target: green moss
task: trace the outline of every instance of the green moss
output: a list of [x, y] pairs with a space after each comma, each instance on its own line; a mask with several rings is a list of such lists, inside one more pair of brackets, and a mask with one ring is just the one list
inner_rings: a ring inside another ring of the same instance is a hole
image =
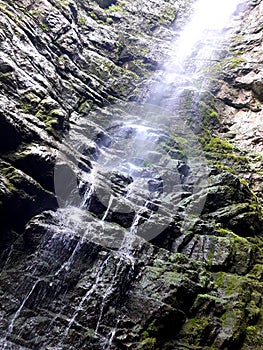
[[216, 118], [218, 120], [219, 119], [219, 115], [216, 111], [211, 108], [208, 110], [208, 116], [211, 118]]
[[90, 328], [85, 332], [84, 336], [87, 337], [92, 337], [94, 335], [95, 331], [95, 330]]
[[261, 264], [255, 264], [252, 269], [247, 276], [248, 277], [255, 279], [257, 279], [261, 281], [263, 276], [263, 265]]
[[226, 274], [225, 272], [220, 272], [216, 274], [216, 277], [214, 282], [216, 286], [221, 287], [223, 286], [224, 279]]
[[151, 73], [151, 68], [152, 68], [150, 64], [144, 61], [144, 59], [136, 59], [129, 62], [129, 71], [131, 71], [134, 73], [138, 76], [148, 77], [149, 76], [153, 73]]
[[245, 61], [245, 59], [240, 57], [241, 58], [233, 57], [231, 61], [230, 66], [231, 69], [235, 68], [242, 63], [246, 62]]
[[217, 152], [215, 153], [221, 152], [232, 151], [234, 147], [233, 147], [232, 143], [231, 145], [228, 141], [222, 139], [217, 136], [211, 136], [209, 142], [204, 145], [204, 151], [211, 152]]
[[[256, 326], [248, 326], [246, 329], [246, 334], [245, 345], [253, 346], [253, 350], [260, 350], [261, 348], [260, 344], [262, 343], [262, 335], [260, 329]], [[252, 349], [250, 348], [252, 347], [248, 348], [246, 349]]]
[[209, 98], [208, 102], [200, 101], [198, 105], [198, 109], [197, 113], [202, 116], [202, 122], [203, 126], [211, 128], [212, 127], [218, 126], [220, 124], [220, 120], [219, 115], [214, 106], [214, 101]]
[[149, 48], [147, 47], [141, 47], [139, 50], [138, 55], [145, 56], [146, 56], [149, 50]]
[[171, 135], [170, 138], [165, 141], [163, 141], [159, 142], [157, 147], [156, 150], [159, 151], [164, 152], [164, 151], [168, 153], [171, 158], [174, 159], [185, 161], [190, 158], [192, 159], [195, 157], [199, 158], [203, 153], [203, 151], [199, 142], [195, 135], [191, 135], [188, 139], [180, 136], [175, 136]]
[[42, 121], [45, 123], [47, 132], [48, 131], [51, 131], [53, 134], [53, 131], [57, 129], [59, 124], [60, 114], [55, 110], [51, 111], [47, 114], [42, 112], [43, 111], [39, 111], [36, 113], [36, 117], [37, 117]]
[[239, 56], [244, 54], [245, 52], [246, 51], [235, 50], [234, 48], [234, 53], [233, 51], [234, 56]]
[[225, 237], [229, 235], [229, 234], [233, 234], [231, 233], [233, 232], [227, 229], [221, 228], [221, 224], [220, 227], [216, 227], [216, 228], [215, 232], [217, 236], [221, 237]]
[[236, 174], [236, 173], [235, 169], [232, 168], [228, 166], [217, 160], [215, 161], [211, 161], [207, 163], [210, 164], [215, 167], [225, 172], [230, 172], [228, 173]]
[[13, 18], [14, 16], [8, 9], [7, 11], [7, 7], [4, 5], [0, 4], [0, 10], [8, 16], [8, 17]]
[[[210, 93], [204, 93], [201, 101], [196, 104], [189, 93], [186, 97], [184, 103], [185, 110], [189, 109], [192, 120], [190, 118], [190, 124], [196, 125], [196, 120], [199, 120], [200, 125], [200, 129], [197, 131], [198, 139], [203, 148], [203, 151], [210, 165], [215, 167], [221, 170], [236, 174], [240, 172], [249, 171], [249, 167], [250, 161], [248, 157], [235, 148], [233, 144], [228, 139], [224, 139], [216, 134], [213, 130], [219, 130], [220, 124], [220, 116], [216, 107], [216, 99], [214, 95]], [[220, 61], [220, 63], [220, 68], [222, 65]]]
[[249, 171], [249, 167], [250, 161], [248, 157], [242, 154], [227, 140], [223, 139], [218, 136], [212, 135], [212, 133], [208, 127], [204, 126], [202, 132], [201, 136], [199, 136], [199, 141], [203, 147], [204, 152], [206, 157], [211, 165], [216, 167], [221, 170], [233, 173], [235, 174], [240, 171], [244, 172], [245, 170]]
[[145, 330], [142, 334], [142, 338], [144, 339], [149, 338], [149, 333], [146, 331]]
[[109, 6], [109, 8], [104, 11], [111, 12], [121, 12], [122, 10], [122, 6], [121, 8], [120, 4], [111, 4], [113, 5]]
[[141, 338], [139, 343], [137, 344], [136, 349], [137, 350], [152, 350], [156, 349], [156, 340], [155, 335], [158, 330], [158, 327], [156, 327], [156, 320], [154, 320], [148, 325], [147, 329], [142, 332]]
[[62, 55], [58, 57], [59, 62], [62, 64], [66, 63], [65, 62], [65, 57]]
[[199, 345], [201, 340], [206, 332], [207, 326], [208, 328], [211, 322], [211, 318], [208, 316], [199, 316], [201, 317], [190, 318], [183, 326], [179, 336], [187, 341], [187, 344], [192, 345]]
[[93, 101], [89, 100], [87, 100], [83, 102], [82, 101], [79, 107], [78, 108], [78, 112], [81, 113], [86, 113], [90, 110], [93, 103]]
[[149, 324], [148, 328], [147, 328], [150, 333], [155, 332], [159, 331], [158, 330], [158, 328], [156, 324], [157, 322], [158, 321], [154, 320]]
[[86, 24], [86, 19], [83, 17], [79, 17], [78, 20], [78, 24], [82, 25], [82, 26]]
[[38, 105], [41, 100], [37, 95], [31, 92], [24, 94], [20, 99], [17, 106], [20, 109], [25, 113], [28, 113], [35, 114], [36, 110]]
[[240, 43], [244, 41], [244, 37], [242, 35], [238, 34], [236, 35], [232, 35], [234, 36], [230, 37], [230, 41], [232, 44], [235, 43]]
[[188, 144], [189, 140], [185, 139], [187, 138], [180, 137], [176, 137], [175, 140], [177, 144], [186, 145]]
[[29, 11], [28, 13], [33, 16], [36, 17], [40, 16], [39, 15], [39, 11], [37, 10], [31, 10], [33, 11]]
[[40, 23], [40, 27], [41, 27], [43, 31], [49, 31], [49, 30], [48, 26], [44, 23]]
[[244, 290], [248, 289], [249, 288], [250, 280], [246, 277], [235, 274], [233, 273], [219, 272], [214, 274], [214, 282], [215, 286], [217, 286], [220, 291], [221, 296], [225, 298], [234, 298], [241, 293], [241, 295], [244, 294]]
[[0, 168], [0, 173], [5, 179], [5, 185], [8, 190], [12, 192], [14, 192], [16, 189], [15, 185], [21, 182], [21, 175], [17, 169], [15, 167], [11, 166], [7, 166], [7, 167]]
[[[14, 192], [16, 189], [12, 182], [10, 182], [7, 178], [4, 183], [5, 186], [10, 192]], [[1, 170], [0, 172], [1, 174]]]
[[156, 348], [156, 338], [146, 338], [137, 345], [136, 350], [155, 350]]
[[25, 8], [20, 8], [23, 13], [30, 16], [37, 17], [39, 16], [39, 11], [37, 10], [29, 10]]
[[106, 19], [106, 23], [110, 25], [114, 23], [114, 21], [111, 17], [107, 17]]
[[13, 80], [14, 80], [12, 72], [2, 73], [1, 71], [0, 76], [0, 82], [5, 84], [7, 85], [11, 85], [12, 87]]

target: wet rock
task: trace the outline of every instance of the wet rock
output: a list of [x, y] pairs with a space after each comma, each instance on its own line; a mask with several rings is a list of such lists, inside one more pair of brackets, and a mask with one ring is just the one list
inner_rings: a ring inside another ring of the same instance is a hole
[[[2, 176], [4, 189], [1, 193], [2, 198], [1, 205], [1, 210], [3, 214], [1, 218], [1, 223], [4, 228], [13, 228], [21, 232], [21, 231], [26, 223], [31, 217], [44, 210], [54, 208], [57, 206], [56, 200], [53, 194], [43, 188], [34, 180], [30, 176], [15, 168], [7, 162], [1, 161], [0, 170]], [[5, 193], [8, 195], [5, 197]], [[13, 220], [14, 216], [16, 220]]]
[[106, 8], [110, 6], [111, 5], [115, 4], [117, 0], [96, 0], [96, 1], [102, 8]]
[[54, 218], [52, 214], [53, 213], [45, 212], [35, 216], [32, 220], [28, 222], [23, 233], [23, 237], [26, 249], [33, 252], [39, 247], [39, 245], [43, 240], [43, 238], [49, 225], [54, 224]]
[[[1, 128], [0, 147], [2, 152], [7, 151], [14, 149], [20, 144], [22, 140], [22, 136], [19, 131], [16, 127], [11, 121], [10, 119], [2, 114], [1, 116], [0, 123]], [[11, 135], [7, 138], [6, 139], [6, 135]]]
[[33, 178], [44, 188], [49, 191], [54, 191], [54, 175], [55, 157], [54, 150], [49, 147], [45, 146], [40, 146], [34, 143], [27, 146], [28, 147], [23, 146], [12, 155], [9, 155], [9, 159], [11, 160], [14, 165], [26, 173]]
[[263, 100], [263, 83], [262, 78], [261, 80], [257, 80], [253, 81], [252, 89], [255, 94], [260, 102], [261, 101]]
[[[92, 344], [97, 338], [99, 350], [102, 340], [100, 336], [94, 337], [94, 331], [97, 326], [100, 333], [107, 335], [108, 331], [108, 325], [117, 321], [116, 338], [113, 347], [132, 342], [137, 343], [138, 338], [147, 331], [154, 337], [159, 339], [160, 346], [176, 334], [169, 325], [175, 322], [178, 326], [178, 331], [185, 318], [184, 314], [193, 304], [196, 294], [207, 289], [208, 279], [202, 272], [202, 265], [179, 254], [171, 255], [164, 251], [158, 251], [138, 238], [134, 239], [130, 248], [134, 250], [135, 257], [134, 266], [128, 255], [122, 255], [119, 251], [109, 250], [104, 246], [108, 243], [106, 234], [104, 241], [97, 229], [87, 226], [85, 230], [79, 226], [76, 232], [77, 212], [60, 211], [60, 215], [67, 219], [68, 224], [59, 228], [57, 214], [52, 212], [46, 213], [34, 218], [27, 227], [24, 236], [26, 244], [30, 243], [34, 249], [40, 244], [41, 249], [35, 254], [30, 255], [37, 270], [35, 278], [26, 275], [24, 283], [25, 288], [19, 290], [25, 297], [25, 308], [17, 317], [14, 332], [16, 332], [23, 319], [26, 324], [22, 328], [21, 339], [27, 338], [29, 324], [33, 324], [36, 331], [41, 333], [41, 339], [49, 347], [56, 347], [59, 342], [65, 347], [71, 343], [73, 333], [79, 334], [74, 343], [74, 347], [84, 346], [85, 342]], [[71, 304], [70, 308], [54, 320], [56, 326], [53, 331], [53, 338], [45, 336], [48, 326], [49, 312], [56, 312], [62, 307], [65, 300]], [[93, 331], [86, 335], [79, 333], [79, 324]], [[68, 327], [65, 314], [72, 315], [72, 322]], [[112, 232], [113, 226], [105, 223], [104, 229]], [[91, 242], [92, 230], [99, 240]], [[65, 329], [65, 334], [62, 339], [58, 329]], [[20, 271], [27, 267], [21, 259]], [[33, 312], [26, 311], [35, 309], [39, 310], [38, 316]], [[141, 310], [141, 302], [149, 306]], [[28, 345], [35, 343], [35, 339], [31, 339]], [[54, 292], [58, 299], [54, 303]], [[84, 218], [86, 213], [78, 213]], [[72, 332], [67, 333], [67, 326]], [[76, 229], [72, 235], [72, 227]], [[128, 326], [131, 332], [126, 332]], [[80, 295], [80, 300], [75, 296]], [[90, 224], [94, 224], [93, 218]], [[112, 243], [116, 241], [116, 235]], [[140, 342], [144, 340], [143, 335]], [[59, 295], [63, 296], [61, 300]]]
[[[262, 78], [258, 64], [261, 48], [262, 35], [258, 32], [257, 28], [261, 27], [260, 13], [262, 12], [262, 2], [253, 2], [249, 3], [250, 8], [241, 25], [240, 32], [230, 39], [230, 44], [233, 48], [236, 54], [234, 56], [229, 54], [228, 63], [233, 68], [224, 70], [222, 77], [223, 83], [218, 94], [219, 98], [223, 97], [225, 104], [218, 104], [220, 112], [225, 123], [229, 125], [229, 132], [236, 136], [232, 138], [232, 143], [245, 153], [252, 168], [255, 169], [253, 152], [262, 153], [261, 145], [258, 142], [254, 143], [254, 135], [258, 135], [258, 130], [261, 130], [260, 118], [261, 112], [261, 101], [262, 97], [261, 84]], [[250, 176], [246, 176], [244, 169], [237, 170], [251, 185], [253, 189], [260, 198], [261, 183], [256, 174], [252, 175], [249, 181]], [[251, 133], [248, 132], [248, 125], [246, 121], [251, 121], [250, 127]]]
[[13, 71], [14, 71], [14, 66], [13, 68], [12, 64], [9, 63], [1, 60], [0, 63], [1, 69], [1, 73], [9, 73]]
[[[250, 185], [257, 189], [257, 197], [263, 197], [260, 189], [262, 160], [258, 154], [248, 159], [238, 148], [262, 153], [261, 134], [262, 88], [260, 70], [262, 52], [261, 13], [261, 1], [251, 1], [240, 28], [240, 34], [234, 34], [229, 45], [233, 50], [223, 52], [224, 59], [211, 66], [213, 85], [211, 91], [216, 97], [212, 102], [205, 93], [203, 109], [189, 83], [189, 78], [179, 76], [184, 92], [178, 92], [178, 83], [164, 87], [162, 80], [163, 64], [167, 59], [176, 31], [189, 16], [189, 1], [129, 1], [99, 0], [94, 2], [38, 1], [23, 0], [19, 6], [13, 2], [1, 2], [0, 57], [0, 146], [1, 154], [0, 177], [0, 251], [0, 321], [1, 346], [7, 349], [73, 350], [130, 349], [255, 349], [261, 346], [262, 272], [262, 208]], [[176, 91], [182, 104], [171, 105], [183, 118], [183, 125], [164, 125], [162, 131], [155, 124], [170, 118], [170, 97]], [[161, 113], [160, 108], [140, 107], [140, 101], [151, 101], [156, 82], [160, 91], [154, 102], [169, 108]], [[189, 122], [198, 136], [193, 144], [184, 129]], [[204, 170], [203, 153], [207, 156], [211, 172]], [[180, 134], [172, 140], [167, 136], [174, 127]], [[137, 144], [144, 144], [136, 153], [132, 141], [135, 135]], [[147, 81], [143, 79], [156, 71], [157, 75]], [[156, 149], [147, 146], [153, 142], [158, 143]], [[124, 108], [125, 100], [135, 101]], [[231, 145], [220, 137], [231, 139]], [[146, 125], [138, 124], [141, 118]], [[243, 2], [237, 12], [243, 10]]]
[[163, 180], [161, 179], [150, 179], [148, 182], [148, 187], [150, 192], [157, 192], [155, 191], [162, 192], [163, 190]]
[[121, 187], [121, 185], [129, 185], [133, 182], [133, 178], [131, 176], [121, 173], [120, 173], [116, 171], [112, 171], [110, 175], [110, 181], [115, 184], [117, 185], [118, 183]]

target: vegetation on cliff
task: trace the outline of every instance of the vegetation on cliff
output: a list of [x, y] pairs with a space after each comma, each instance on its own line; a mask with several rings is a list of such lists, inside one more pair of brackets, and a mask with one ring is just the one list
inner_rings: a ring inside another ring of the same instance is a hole
[[[263, 85], [260, 69], [262, 42], [262, 1], [250, 1], [244, 16], [223, 46], [216, 59], [205, 65], [204, 74], [209, 82], [197, 79], [189, 90], [188, 80], [180, 78], [171, 84], [163, 85], [163, 71], [171, 50], [171, 42], [176, 39], [190, 12], [192, 1], [152, 0], [143, 1], [119, 0], [101, 0], [84, 2], [78, 0], [0, 1], [0, 280], [0, 344], [3, 349], [64, 349], [111, 350], [256, 349], [262, 349], [263, 242], [262, 237], [262, 140], [260, 120], [263, 97]], [[156, 147], [148, 150], [146, 143], [131, 160], [132, 168], [144, 174], [138, 182], [124, 171], [123, 148], [129, 146], [129, 136], [147, 130], [147, 141], [154, 139]], [[99, 167], [93, 180], [98, 189], [94, 195], [89, 177], [97, 163]], [[179, 87], [183, 88], [175, 105], [170, 100]], [[144, 129], [135, 125], [140, 118], [148, 122]], [[118, 170], [107, 167], [110, 160], [120, 164]], [[197, 61], [193, 56], [188, 65], [190, 71]], [[139, 186], [147, 178], [147, 191]], [[63, 191], [70, 193], [69, 198], [60, 198]], [[177, 125], [170, 122], [170, 115], [175, 116]], [[134, 223], [142, 226], [136, 232]]]

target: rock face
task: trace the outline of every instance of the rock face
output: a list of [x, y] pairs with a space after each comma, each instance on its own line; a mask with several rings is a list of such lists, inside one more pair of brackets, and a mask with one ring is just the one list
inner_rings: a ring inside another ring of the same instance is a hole
[[262, 125], [261, 121], [262, 113], [262, 78], [260, 69], [262, 41], [261, 30], [262, 25], [259, 19], [263, 10], [262, 3], [258, 1], [255, 6], [249, 13], [244, 20], [239, 30], [233, 37], [230, 42], [231, 48], [231, 53], [220, 63], [222, 71], [221, 75], [223, 82], [217, 92], [217, 106], [224, 121], [224, 138], [231, 139], [231, 142], [242, 151], [242, 155], [246, 157], [246, 168], [243, 167], [237, 170], [249, 183], [251, 187], [261, 200], [262, 184], [261, 178], [262, 148]]
[[[78, 1], [50, 0], [13, 2], [0, 0], [0, 226], [0, 344], [2, 349], [41, 350], [109, 349], [113, 350], [236, 349], [262, 349], [263, 242], [262, 237], [262, 145], [261, 124], [263, 92], [261, 65], [262, 37], [262, 1], [241, 2], [236, 10], [237, 17], [216, 55], [204, 65], [198, 64], [203, 43], [198, 43], [184, 67], [188, 75], [171, 65], [178, 37], [192, 10], [192, 1], [149, 0], [145, 1]], [[198, 78], [190, 77], [197, 71]]]

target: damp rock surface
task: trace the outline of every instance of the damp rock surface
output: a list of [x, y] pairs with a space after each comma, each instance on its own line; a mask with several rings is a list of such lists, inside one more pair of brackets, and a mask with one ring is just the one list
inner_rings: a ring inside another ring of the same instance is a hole
[[[262, 1], [241, 2], [236, 11], [234, 24], [229, 25], [227, 37], [218, 50], [218, 54], [201, 67], [199, 51], [204, 43], [198, 43], [184, 67], [189, 74], [183, 74], [181, 65], [173, 75], [168, 57], [174, 57], [173, 47], [193, 10], [191, 1], [121, 1], [101, 0], [84, 2], [76, 0], [0, 1], [0, 293], [0, 347], [6, 350], [107, 350], [262, 349], [263, 242], [262, 237], [262, 134], [261, 129], [263, 82], [261, 69], [262, 51]], [[198, 78], [190, 76], [199, 71]]]

